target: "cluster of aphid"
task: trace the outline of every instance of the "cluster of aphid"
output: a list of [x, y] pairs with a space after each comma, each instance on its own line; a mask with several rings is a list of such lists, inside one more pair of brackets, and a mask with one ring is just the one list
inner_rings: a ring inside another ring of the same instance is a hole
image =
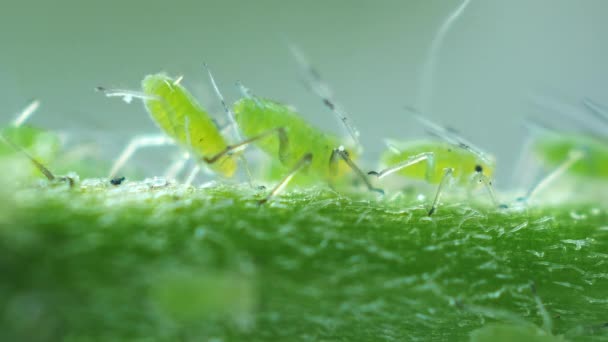
[[350, 169], [371, 191], [384, 192], [374, 187], [369, 179], [370, 175], [380, 178], [396, 173], [412, 178], [424, 179], [430, 183], [440, 184], [428, 215], [434, 212], [442, 192], [448, 181], [455, 180], [460, 184], [481, 183], [486, 186], [492, 198], [496, 202], [489, 177], [494, 167], [493, 158], [476, 149], [455, 134], [420, 117], [418, 119], [446, 141], [422, 141], [400, 144], [394, 143], [383, 159], [389, 167], [380, 171], [364, 172], [354, 163], [361, 150], [358, 142], [358, 132], [346, 114], [336, 106], [327, 87], [313, 68], [305, 61], [300, 53], [292, 47], [298, 60], [308, 78], [309, 84], [346, 127], [354, 143], [347, 147], [347, 139], [342, 139], [315, 128], [288, 106], [253, 95], [240, 84], [244, 96], [229, 108], [208, 69], [210, 80], [224, 108], [232, 127], [236, 127], [234, 137], [238, 142], [230, 144], [220, 128], [203, 108], [180, 83], [181, 77], [174, 80], [163, 74], [149, 75], [142, 82], [143, 92], [97, 88], [108, 96], [119, 96], [127, 99], [138, 98], [143, 100], [150, 115], [163, 132], [163, 136], [139, 138], [126, 149], [112, 169], [111, 176], [116, 174], [137, 148], [148, 145], [173, 143], [181, 145], [198, 161], [203, 162], [218, 175], [227, 178], [234, 176], [238, 160], [244, 160], [243, 150], [247, 145], [254, 144], [273, 157], [277, 157], [281, 164], [290, 170], [260, 203], [264, 203], [281, 191], [296, 174], [305, 169], [316, 178], [331, 183]]
[[[291, 180], [304, 170], [309, 177], [331, 184], [350, 171], [371, 191], [384, 193], [373, 185], [371, 178], [381, 179], [393, 174], [438, 185], [428, 214], [433, 215], [447, 186], [453, 183], [470, 190], [480, 184], [486, 189], [494, 206], [501, 208], [507, 207], [499, 203], [493, 190], [492, 177], [495, 167], [495, 159], [463, 138], [453, 130], [436, 124], [418, 114], [414, 115], [437, 139], [397, 142], [389, 142], [387, 151], [381, 156], [385, 169], [365, 172], [355, 163], [362, 151], [359, 141], [359, 133], [344, 110], [337, 105], [329, 88], [296, 47], [290, 44], [290, 49], [301, 68], [308, 86], [336, 116], [349, 134], [350, 139], [343, 139], [317, 129], [289, 106], [254, 95], [241, 84], [237, 83], [243, 97], [231, 106], [227, 105], [211, 73], [205, 64], [210, 80], [228, 118], [228, 126], [223, 129], [181, 84], [182, 77], [174, 79], [162, 73], [147, 76], [142, 83], [142, 91], [96, 88], [108, 97], [118, 96], [129, 102], [134, 98], [141, 99], [152, 119], [163, 132], [159, 135], [138, 137], [132, 141], [116, 161], [110, 172], [111, 183], [117, 185], [125, 179], [115, 177], [139, 147], [177, 144], [185, 150], [184, 157], [173, 165], [166, 174], [171, 179], [183, 168], [189, 158], [198, 164], [184, 182], [190, 184], [200, 169], [199, 164], [204, 164], [221, 178], [233, 178], [240, 161], [250, 174], [244, 154], [245, 147], [252, 144], [279, 161], [286, 173], [260, 202], [265, 203], [286, 187]], [[605, 135], [550, 133], [537, 138], [532, 149], [543, 163], [555, 169], [531, 188], [523, 199], [528, 201], [563, 174], [572, 174], [587, 177], [605, 177], [608, 173], [608, 145]], [[4, 130], [0, 137], [12, 148], [26, 155], [50, 181], [56, 178], [38, 159], [40, 155], [29, 156], [31, 146], [22, 141], [15, 141], [15, 132], [35, 108], [28, 108], [9, 130]], [[469, 1], [465, 1], [441, 28], [431, 50], [431, 57], [435, 55], [439, 45], [449, 26]], [[582, 104], [597, 118], [608, 123], [608, 110], [593, 101], [586, 100]]]

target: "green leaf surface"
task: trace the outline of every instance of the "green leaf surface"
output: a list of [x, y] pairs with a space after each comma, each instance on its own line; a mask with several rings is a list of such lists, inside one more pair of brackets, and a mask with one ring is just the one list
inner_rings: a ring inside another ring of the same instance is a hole
[[[112, 186], [105, 180], [86, 180], [70, 191], [65, 184], [0, 193], [5, 204], [0, 211], [0, 304], [0, 340], [166, 340], [316, 341], [501, 340], [516, 338], [522, 341], [535, 334], [547, 339], [607, 340], [608, 284], [608, 211], [595, 204], [501, 212], [450, 202], [429, 219], [426, 206], [407, 196], [379, 199], [368, 195], [345, 196], [322, 188], [290, 191], [261, 208], [255, 202], [267, 193], [239, 185], [211, 185], [198, 189], [169, 184], [159, 179]], [[529, 286], [532, 281], [553, 322], [551, 333], [541, 330], [543, 320]]]

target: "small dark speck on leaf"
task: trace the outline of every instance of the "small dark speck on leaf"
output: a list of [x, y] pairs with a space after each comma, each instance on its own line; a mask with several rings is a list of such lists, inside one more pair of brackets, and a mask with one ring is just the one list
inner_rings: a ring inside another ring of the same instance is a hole
[[113, 185], [117, 186], [122, 184], [122, 183], [125, 179], [124, 175], [123, 177], [119, 177], [111, 179], [110, 182]]

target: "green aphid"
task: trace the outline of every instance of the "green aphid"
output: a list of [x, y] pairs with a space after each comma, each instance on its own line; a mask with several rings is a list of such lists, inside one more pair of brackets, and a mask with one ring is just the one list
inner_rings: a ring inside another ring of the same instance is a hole
[[[208, 113], [183, 86], [164, 74], [147, 75], [142, 82], [143, 93], [148, 96], [143, 100], [147, 110], [153, 120], [161, 129], [164, 133], [193, 154], [197, 160], [204, 160], [225, 151], [229, 145], [216, 124]], [[227, 154], [208, 164], [210, 168], [219, 175], [228, 178], [233, 176], [237, 168], [237, 161]]]
[[[321, 181], [331, 182], [336, 178], [342, 177], [350, 168], [360, 177], [370, 190], [382, 192], [372, 187], [367, 178], [355, 164], [357, 150], [344, 147], [343, 142], [339, 137], [325, 132], [311, 125], [299, 114], [289, 107], [271, 100], [254, 97], [240, 99], [234, 105], [235, 119], [241, 131], [246, 138], [258, 137], [275, 129], [281, 129], [285, 134], [283, 138], [279, 136], [273, 136], [266, 139], [256, 139], [255, 144], [271, 156], [276, 156], [284, 166], [291, 169], [287, 177], [271, 192], [272, 196], [301, 169], [306, 166], [310, 176]], [[346, 163], [339, 163], [342, 159]]]
[[[328, 181], [344, 173], [345, 167], [338, 162], [342, 160], [360, 176], [369, 188], [375, 190], [368, 181], [366, 175], [353, 163], [351, 153], [340, 144], [340, 139], [330, 134], [325, 133], [309, 124], [297, 113], [287, 106], [270, 100], [258, 98], [250, 95], [236, 102], [232, 110], [227, 106], [210, 72], [210, 79], [218, 95], [231, 122], [243, 136], [236, 134], [240, 141], [233, 144], [229, 143], [211, 117], [185, 88], [179, 82], [162, 73], [148, 76], [142, 82], [143, 93], [124, 90], [109, 90], [98, 88], [108, 96], [121, 96], [129, 102], [134, 96], [142, 99], [152, 119], [169, 139], [189, 151], [196, 160], [205, 162], [217, 174], [227, 178], [233, 176], [238, 166], [235, 157], [241, 155], [243, 149], [250, 144], [255, 144], [274, 158], [278, 158], [281, 164], [290, 169], [286, 175], [262, 202], [266, 202], [284, 188], [297, 172], [305, 168], [318, 179]], [[113, 169], [113, 173], [127, 160], [131, 153], [124, 153]]]
[[[534, 137], [528, 147], [535, 157], [543, 166], [553, 170], [544, 177], [528, 191], [525, 200], [529, 201], [560, 178], [566, 176], [592, 180], [605, 181], [608, 177], [608, 110], [602, 106], [586, 98], [582, 103], [597, 120], [597, 127], [584, 127], [587, 132], [569, 132], [553, 130], [541, 126], [541, 133]], [[602, 125], [605, 131], [596, 129]]]
[[[150, 134], [134, 137], [116, 161], [110, 171], [109, 178], [114, 178], [120, 170], [138, 149], [149, 146], [178, 145], [187, 152], [181, 160], [169, 167], [166, 177], [171, 178], [183, 168], [187, 160], [191, 158], [198, 162], [205, 161], [209, 158], [227, 149], [229, 145], [220, 129], [209, 114], [180, 82], [182, 78], [173, 79], [162, 72], [146, 76], [142, 82], [142, 92], [118, 89], [106, 89], [102, 87], [97, 87], [97, 91], [101, 91], [108, 97], [121, 97], [129, 104], [133, 98], [141, 99], [152, 120], [161, 130], [162, 134]], [[209, 164], [209, 168], [221, 177], [232, 178], [237, 169], [237, 161], [230, 155], [226, 154]], [[199, 168], [197, 164], [187, 182], [188, 185], [198, 172]]]
[[421, 117], [415, 117], [422, 123], [435, 135], [439, 136], [443, 141], [429, 140], [401, 141], [387, 141], [388, 149], [381, 157], [382, 163], [386, 168], [381, 171], [370, 171], [369, 174], [382, 178], [395, 173], [401, 176], [416, 180], [423, 180], [431, 184], [439, 184], [433, 203], [428, 213], [430, 217], [436, 210], [439, 200], [448, 183], [453, 183], [462, 187], [474, 187], [481, 183], [485, 186], [494, 204], [498, 206], [492, 184], [491, 178], [495, 170], [495, 158], [475, 147], [452, 131], [437, 125]]

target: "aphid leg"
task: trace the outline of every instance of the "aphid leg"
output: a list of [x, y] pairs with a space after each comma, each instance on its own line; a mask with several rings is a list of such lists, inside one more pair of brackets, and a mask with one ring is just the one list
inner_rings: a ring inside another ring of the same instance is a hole
[[170, 180], [175, 179], [178, 175], [184, 168], [186, 164], [190, 158], [190, 154], [188, 153], [183, 153], [180, 157], [170, 164], [170, 165], [164, 173], [164, 178]]
[[21, 147], [17, 145], [0, 133], [0, 139], [12, 148], [19, 153], [23, 155], [32, 162], [37, 169], [50, 181], [54, 181], [56, 178], [54, 174], [46, 167], [27, 152]]
[[380, 179], [391, 174], [399, 171], [410, 166], [418, 163], [424, 161], [427, 163], [426, 170], [426, 175], [428, 180], [435, 167], [434, 152], [425, 152], [408, 158], [408, 159], [400, 163], [380, 171], [369, 171], [367, 175], [372, 175], [376, 176]]
[[340, 147], [333, 149], [332, 153], [330, 158], [329, 165], [331, 171], [334, 176], [337, 172], [337, 167], [338, 157], [342, 159], [356, 174], [365, 184], [367, 186], [368, 190], [376, 192], [384, 195], [384, 191], [382, 189], [374, 188], [365, 173], [353, 162], [348, 153], [342, 145]]
[[444, 174], [441, 180], [439, 185], [432, 205], [431, 208], [428, 213], [428, 216], [431, 216], [436, 210], [441, 196], [444, 190], [444, 189], [447, 185], [448, 181], [450, 181], [452, 177], [453, 171], [454, 173], [454, 168], [445, 168], [444, 170]]
[[298, 172], [308, 165], [312, 162], [313, 155], [312, 153], [308, 153], [303, 156], [287, 175], [276, 185], [266, 197], [258, 202], [259, 206], [269, 201], [273, 197], [280, 193], [294, 176]]
[[531, 291], [533, 295], [535, 301], [537, 305], [537, 308], [543, 320], [543, 324], [542, 327], [548, 334], [552, 334], [552, 330], [553, 326], [552, 320], [549, 314], [541, 300], [539, 295], [537, 294], [536, 287], [533, 281], [530, 285]]
[[245, 140], [239, 143], [227, 146], [224, 150], [211, 157], [203, 157], [203, 159], [206, 163], [211, 164], [217, 162], [221, 158], [232, 153], [236, 150], [244, 148], [248, 145], [256, 141], [260, 140], [269, 136], [276, 133], [278, 137], [279, 141], [279, 158], [281, 162], [285, 162], [287, 158], [288, 146], [288, 138], [284, 127], [277, 127], [264, 132], [258, 135], [251, 138]]
[[513, 188], [519, 188], [527, 184], [528, 186], [538, 173], [538, 167], [534, 167], [534, 160], [532, 152], [532, 148], [536, 138], [529, 134], [528, 134], [520, 150], [519, 157], [516, 163], [514, 170], [516, 170], [512, 175], [510, 183]]
[[481, 172], [475, 172], [475, 173], [472, 178], [472, 182], [477, 182], [483, 184], [486, 189], [491, 200], [494, 206], [498, 208], [503, 206], [498, 202], [494, 188], [492, 184], [492, 181], [485, 175]]
[[196, 177], [200, 173], [201, 169], [199, 165], [195, 165], [186, 179], [184, 183], [184, 185], [188, 187], [192, 184]]
[[118, 172], [132, 156], [136, 151], [144, 147], [173, 145], [174, 144], [173, 140], [163, 135], [141, 135], [143, 136], [138, 136], [132, 139], [127, 146], [120, 155], [113, 165], [109, 174], [108, 178], [114, 178]]
[[558, 167], [542, 179], [533, 187], [529, 190], [528, 194], [524, 197], [524, 201], [529, 202], [540, 192], [546, 188], [566, 172], [570, 168], [577, 162], [582, 159], [585, 155], [583, 151], [579, 150], [570, 151], [568, 158]]
[[247, 180], [250, 187], [253, 189], [255, 188], [253, 183], [253, 179], [249, 165], [247, 160], [244, 155], [240, 155], [239, 158], [241, 162], [242, 162], [247, 176]]

